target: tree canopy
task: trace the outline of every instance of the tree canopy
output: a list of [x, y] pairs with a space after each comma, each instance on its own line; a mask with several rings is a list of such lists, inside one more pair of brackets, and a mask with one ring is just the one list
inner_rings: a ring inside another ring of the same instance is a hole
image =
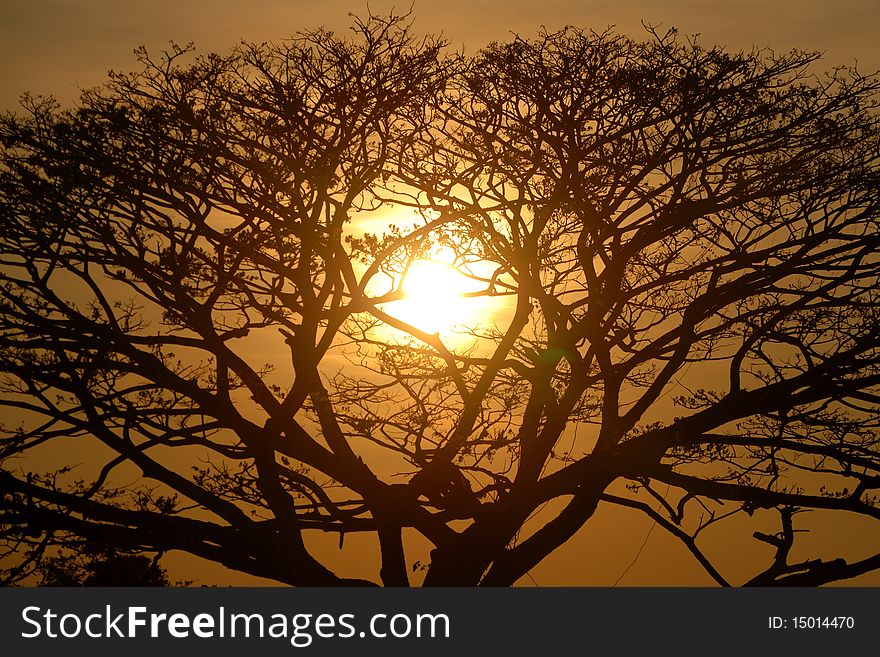
[[[115, 74], [69, 110], [37, 98], [0, 120], [0, 533], [6, 582], [22, 581], [56, 552], [88, 540], [136, 554], [181, 550], [240, 571], [294, 585], [378, 584], [512, 585], [588, 524], [600, 504], [640, 511], [677, 539], [718, 584], [824, 584], [880, 567], [880, 553], [803, 555], [804, 511], [861, 517], [867, 528], [880, 520], [878, 261], [880, 198], [877, 77], [842, 69], [819, 75], [814, 53], [732, 52], [648, 28], [645, 41], [573, 28], [492, 44], [472, 55], [450, 52], [441, 39], [413, 37], [405, 17], [355, 19], [352, 36], [316, 30], [277, 44], [242, 44], [227, 55], [198, 56], [176, 45], [158, 58], [140, 50], [141, 71]], [[767, 542], [773, 553], [746, 581], [731, 581], [700, 542], [707, 528], [772, 511], [778, 529], [731, 534], [730, 541]], [[439, 298], [413, 284], [419, 267], [430, 262], [467, 282], [460, 302], [478, 309], [470, 320], [439, 328], [422, 322]], [[312, 539], [316, 532], [375, 536], [376, 577], [353, 580], [333, 572]], [[432, 546], [426, 562], [414, 564], [410, 545], [419, 535]], [[416, 316], [399, 312], [406, 300], [424, 296]]]
[[[141, 554], [124, 554], [115, 549], [89, 544], [79, 545], [76, 555], [48, 556], [34, 563], [35, 571], [39, 578], [39, 586], [74, 587], [102, 587], [133, 586], [168, 587], [174, 585], [167, 576], [167, 572], [159, 566], [159, 553], [151, 559]], [[192, 582], [180, 582], [180, 584], [187, 584]]]

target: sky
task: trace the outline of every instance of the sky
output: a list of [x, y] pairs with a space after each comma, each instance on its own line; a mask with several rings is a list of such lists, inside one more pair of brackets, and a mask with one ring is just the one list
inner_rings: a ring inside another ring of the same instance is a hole
[[[171, 39], [179, 43], [194, 42], [199, 50], [223, 52], [240, 40], [259, 41], [280, 39], [319, 25], [343, 31], [349, 23], [348, 13], [365, 14], [368, 3], [355, 0], [324, 0], [315, 3], [296, 0], [125, 0], [0, 0], [0, 110], [14, 110], [22, 92], [54, 96], [65, 105], [76, 100], [79, 89], [100, 84], [109, 69], [130, 70], [138, 68], [132, 50], [141, 44], [158, 53]], [[493, 39], [504, 39], [512, 33], [530, 35], [543, 25], [553, 29], [569, 24], [601, 30], [613, 25], [620, 32], [634, 36], [644, 32], [640, 22], [677, 28], [685, 34], [699, 33], [704, 42], [721, 44], [736, 50], [755, 45], [781, 51], [797, 48], [824, 51], [826, 66], [858, 64], [863, 73], [880, 69], [880, 48], [876, 44], [876, 31], [880, 21], [880, 3], [875, 0], [740, 0], [736, 2], [711, 0], [504, 0], [414, 0], [415, 31], [444, 34], [456, 46], [472, 52]], [[406, 10], [412, 0], [374, 0], [368, 4], [374, 13], [383, 14], [392, 8]]]
[[[101, 84], [109, 69], [132, 70], [139, 68], [132, 51], [140, 44], [157, 53], [172, 40], [180, 44], [194, 42], [198, 51], [225, 52], [237, 42], [275, 40], [291, 36], [299, 30], [323, 26], [340, 32], [350, 25], [349, 13], [366, 14], [368, 4], [354, 0], [322, 0], [316, 3], [287, 0], [64, 0], [0, 0], [0, 111], [15, 110], [22, 92], [54, 96], [65, 106], [75, 102], [79, 89]], [[880, 21], [880, 2], [873, 0], [778, 0], [774, 1], [656, 0], [416, 0], [413, 9], [416, 33], [443, 33], [455, 48], [473, 52], [490, 41], [509, 37], [512, 32], [528, 37], [542, 26], [552, 29], [568, 25], [602, 30], [613, 25], [618, 32], [633, 36], [644, 34], [643, 22], [665, 28], [674, 27], [686, 35], [699, 33], [702, 43], [723, 45], [733, 50], [767, 47], [781, 53], [794, 48], [824, 51], [823, 67], [856, 64], [863, 74], [880, 69], [880, 51], [876, 34]], [[658, 530], [652, 537], [650, 523], [640, 516], [623, 527], [601, 508], [593, 522], [592, 536], [603, 537], [586, 551], [578, 540], [564, 547], [554, 558], [533, 571], [535, 584], [613, 584], [617, 579], [660, 584], [709, 584], [708, 577], [692, 566], [684, 567], [689, 558]], [[376, 14], [408, 9], [410, 0], [372, 0], [369, 8]], [[749, 556], [736, 555], [744, 571], [756, 569]], [[643, 539], [650, 547], [638, 561], [636, 551]], [[844, 523], [839, 530], [844, 537], [859, 530]], [[581, 562], [587, 553], [602, 569]], [[572, 563], [577, 563], [578, 581], [571, 579]], [[763, 563], [768, 554], [756, 552], [753, 557]], [[693, 579], [681, 579], [682, 571], [693, 572]]]

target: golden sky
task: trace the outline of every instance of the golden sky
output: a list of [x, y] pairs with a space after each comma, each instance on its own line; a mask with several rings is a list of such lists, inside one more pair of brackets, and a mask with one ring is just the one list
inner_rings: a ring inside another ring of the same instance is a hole
[[[41, 0], [0, 0], [0, 110], [14, 110], [22, 92], [56, 96], [65, 105], [75, 100], [79, 89], [102, 83], [108, 69], [138, 69], [132, 50], [140, 44], [159, 52], [171, 39], [179, 43], [195, 42], [198, 50], [224, 52], [239, 40], [257, 41], [281, 39], [301, 29], [323, 26], [344, 31], [350, 23], [348, 12], [367, 13], [365, 0], [250, 0]], [[824, 67], [857, 64], [864, 74], [880, 69], [877, 29], [880, 24], [880, 0], [725, 0], [416, 0], [414, 7], [416, 33], [442, 33], [457, 47], [472, 52], [493, 39], [504, 39], [513, 32], [530, 36], [542, 25], [553, 30], [567, 24], [601, 30], [610, 26], [627, 35], [644, 34], [640, 22], [676, 28], [686, 34], [700, 33], [702, 42], [723, 44], [734, 50], [760, 46], [783, 52], [795, 48], [825, 51]], [[651, 550], [629, 571], [634, 551], [650, 529], [650, 521], [633, 515], [633, 524], [612, 526], [611, 516], [602, 508], [592, 522], [589, 552], [583, 542], [573, 541], [533, 572], [540, 584], [611, 584], [623, 572], [632, 581], [656, 584], [698, 585], [710, 583], [702, 572], [690, 565], [689, 557], [658, 529], [652, 538]], [[587, 555], [598, 562], [604, 561], [606, 573], [597, 573], [584, 564], [582, 579], [571, 580], [571, 564], [581, 562]], [[411, 0], [370, 0], [370, 9], [377, 14], [408, 7]], [[836, 539], [851, 542], [860, 540], [858, 525], [841, 522]], [[720, 564], [721, 569], [753, 569], [749, 555], [730, 555], [740, 563]], [[867, 583], [878, 584], [880, 576], [875, 574]], [[766, 559], [765, 552], [756, 552], [755, 559]], [[691, 574], [693, 579], [682, 579], [682, 571]]]
[[[125, 70], [137, 68], [131, 49], [142, 44], [157, 52], [171, 39], [180, 43], [195, 42], [200, 50], [224, 51], [240, 39], [260, 41], [283, 38], [300, 29], [321, 25], [340, 30], [348, 26], [348, 12], [365, 13], [367, 3], [356, 0], [250, 0], [125, 0], [0, 0], [0, 109], [14, 109], [23, 91], [55, 96], [65, 103], [76, 99], [77, 88], [100, 84], [109, 68]], [[637, 35], [641, 30], [640, 21], [677, 27], [686, 34], [700, 33], [704, 41], [741, 49], [757, 45], [784, 51], [794, 47], [825, 51], [827, 66], [858, 62], [863, 73], [880, 69], [880, 51], [875, 33], [880, 22], [880, 2], [873, 0], [660, 0], [416, 0], [414, 6], [416, 32], [442, 32], [457, 45], [473, 51], [492, 39], [503, 39], [512, 32], [529, 35], [542, 25], [552, 28], [569, 24], [601, 30], [612, 25], [625, 34]], [[408, 7], [410, 0], [372, 0], [369, 4], [375, 14]]]

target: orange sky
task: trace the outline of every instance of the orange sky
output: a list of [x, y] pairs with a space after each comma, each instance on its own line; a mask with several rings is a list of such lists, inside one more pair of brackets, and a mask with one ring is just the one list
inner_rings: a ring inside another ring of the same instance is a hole
[[[300, 0], [139, 0], [0, 0], [0, 109], [13, 109], [22, 91], [54, 95], [65, 103], [77, 98], [77, 85], [87, 87], [101, 82], [108, 68], [136, 69], [132, 49], [140, 43], [158, 51], [171, 39], [181, 43], [192, 41], [202, 50], [225, 50], [240, 39], [271, 40], [288, 36], [300, 28], [321, 25], [344, 30], [349, 12], [365, 12], [366, 0], [323, 0], [317, 3]], [[754, 44], [784, 51], [794, 47], [824, 50], [827, 65], [858, 63], [864, 72], [880, 69], [880, 50], [875, 33], [880, 22], [880, 3], [875, 0], [740, 0], [736, 2], [709, 0], [415, 0], [416, 31], [442, 32], [456, 44], [472, 50], [493, 39], [503, 39], [511, 32], [529, 34], [542, 24], [551, 28], [571, 24], [601, 29], [614, 24], [621, 33], [638, 34], [641, 21], [675, 27], [686, 33], [700, 33], [705, 41], [744, 49]], [[375, 13], [409, 6], [410, 0], [372, 0], [369, 4]]]
[[[348, 12], [365, 13], [367, 3], [354, 0], [250, 0], [67, 0], [0, 0], [0, 110], [14, 109], [22, 91], [55, 96], [65, 105], [77, 98], [77, 88], [100, 84], [109, 68], [126, 70], [138, 68], [131, 49], [141, 44], [157, 52], [172, 39], [182, 44], [193, 40], [200, 51], [225, 51], [239, 39], [258, 41], [282, 38], [300, 29], [322, 25], [342, 31], [349, 23]], [[876, 35], [880, 20], [880, 0], [741, 0], [737, 2], [712, 0], [416, 0], [414, 10], [416, 32], [442, 32], [457, 46], [472, 52], [492, 39], [505, 39], [512, 31], [529, 36], [541, 25], [554, 28], [569, 24], [601, 30], [614, 24], [619, 32], [636, 36], [643, 31], [639, 21], [677, 27], [686, 34], [701, 33], [703, 42], [724, 44], [733, 49], [765, 46], [781, 52], [795, 47], [825, 51], [825, 67], [858, 62], [861, 72], [880, 70], [880, 50]], [[591, 524], [590, 536], [572, 541], [532, 573], [540, 584], [612, 584], [621, 573], [627, 572], [621, 583], [696, 585], [711, 583], [677, 544], [658, 529], [650, 538], [650, 547], [631, 570], [626, 570], [652, 523], [632, 513], [632, 524], [612, 526], [611, 516], [603, 506]], [[766, 563], [767, 550], [730, 556], [739, 563], [718, 565], [731, 569], [755, 570]], [[876, 540], [859, 535], [859, 526], [842, 521], [836, 538], [848, 542]], [[370, 8], [379, 15], [394, 7], [408, 7], [410, 0], [370, 0]], [[880, 575], [873, 574], [861, 583], [880, 584]], [[572, 563], [577, 563], [578, 578], [571, 579]], [[586, 558], [602, 564], [600, 569], [582, 561]]]

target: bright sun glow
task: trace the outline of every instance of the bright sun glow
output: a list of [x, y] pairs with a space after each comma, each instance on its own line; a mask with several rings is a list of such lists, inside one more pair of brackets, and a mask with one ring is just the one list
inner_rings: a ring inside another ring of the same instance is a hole
[[466, 296], [467, 293], [477, 291], [479, 284], [460, 273], [448, 264], [434, 260], [423, 260], [412, 263], [403, 281], [402, 290], [405, 298], [386, 305], [387, 312], [397, 318], [413, 326], [429, 333], [446, 333], [452, 330], [473, 324], [479, 317], [480, 299]]
[[[384, 313], [421, 331], [431, 334], [438, 334], [448, 348], [472, 347], [479, 341], [468, 329], [486, 329], [505, 325], [512, 312], [512, 297], [496, 295], [487, 293], [487, 287], [496, 274], [497, 266], [490, 262], [469, 260], [466, 264], [457, 258], [450, 247], [433, 248], [429, 255], [410, 263], [405, 273], [388, 271], [372, 276], [365, 289], [367, 295], [375, 298], [398, 292], [403, 295], [396, 300], [383, 303], [379, 306]], [[359, 217], [354, 227], [353, 233], [381, 234], [386, 225], [405, 225], [408, 221], [402, 216], [384, 214], [376, 217]], [[375, 338], [393, 341], [407, 338], [404, 327], [393, 327], [391, 323], [374, 327]]]
[[416, 261], [411, 264], [402, 282], [403, 298], [385, 305], [385, 311], [390, 315], [428, 333], [438, 333], [444, 335], [479, 323], [484, 300], [467, 294], [486, 288], [484, 283], [473, 280], [452, 267], [450, 253], [441, 252], [430, 259]]

